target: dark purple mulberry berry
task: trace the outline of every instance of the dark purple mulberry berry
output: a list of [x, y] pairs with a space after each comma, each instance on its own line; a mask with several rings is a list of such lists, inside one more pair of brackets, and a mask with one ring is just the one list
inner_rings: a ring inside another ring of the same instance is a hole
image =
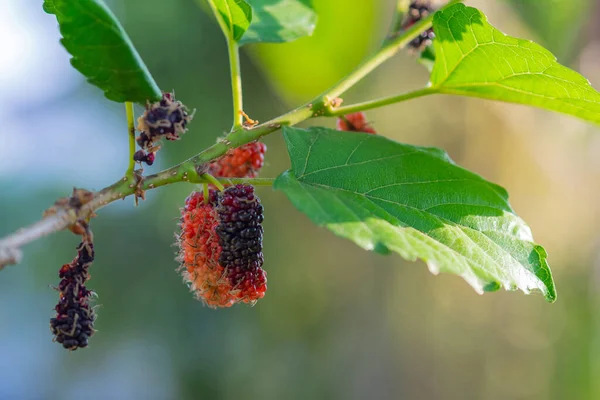
[[56, 316], [50, 320], [50, 330], [55, 337], [54, 340], [61, 344], [66, 349], [73, 350], [86, 347], [89, 339], [94, 333], [93, 325], [96, 317], [94, 310], [88, 302], [93, 293], [85, 287], [85, 283], [89, 278], [89, 269], [94, 259], [94, 250], [91, 241], [84, 240], [78, 247], [78, 256], [69, 264], [63, 265], [59, 271], [60, 282], [58, 287], [59, 293], [59, 303], [55, 306]]
[[219, 194], [217, 210], [219, 224], [216, 229], [219, 239], [219, 243], [222, 249], [219, 260], [220, 265], [226, 268], [226, 274], [231, 284], [246, 296], [262, 297], [266, 288], [266, 277], [262, 268], [264, 261], [262, 250], [263, 229], [261, 225], [263, 221], [263, 207], [255, 194], [252, 186], [240, 184], [227, 188]]

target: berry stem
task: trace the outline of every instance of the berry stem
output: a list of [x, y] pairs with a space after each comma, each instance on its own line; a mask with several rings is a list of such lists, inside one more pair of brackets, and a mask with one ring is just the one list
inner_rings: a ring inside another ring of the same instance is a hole
[[209, 186], [208, 183], [204, 183], [203, 186], [203, 192], [204, 196], [203, 203], [208, 205], [210, 198]]
[[417, 98], [432, 94], [438, 93], [437, 89], [433, 87], [429, 87], [413, 91], [412, 91], [399, 95], [381, 98], [359, 103], [337, 108], [331, 110], [329, 109], [325, 111], [325, 116], [341, 116], [361, 111], [365, 111], [370, 109], [377, 108]]
[[200, 176], [199, 178], [204, 180], [204, 181], [214, 185], [215, 186], [222, 192], [225, 188], [221, 182], [211, 175], [206, 173], [201, 175]]
[[132, 102], [125, 102], [126, 115], [127, 121], [128, 132], [129, 142], [129, 157], [128, 168], [126, 172], [126, 176], [129, 177], [133, 176], [133, 171], [135, 167], [134, 155], [136, 150], [135, 133], [134, 110], [134, 106]]

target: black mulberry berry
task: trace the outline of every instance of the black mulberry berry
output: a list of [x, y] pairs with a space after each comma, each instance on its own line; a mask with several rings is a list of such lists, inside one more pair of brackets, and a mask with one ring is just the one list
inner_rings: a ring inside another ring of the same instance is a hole
[[78, 247], [78, 256], [69, 264], [63, 265], [59, 271], [59, 276], [61, 280], [57, 289], [60, 293], [59, 302], [55, 308], [56, 316], [50, 320], [50, 329], [55, 338], [54, 340], [61, 344], [66, 349], [73, 350], [86, 347], [89, 339], [94, 333], [93, 325], [96, 317], [94, 310], [88, 302], [93, 293], [85, 287], [85, 283], [89, 278], [88, 270], [94, 259], [94, 253], [93, 244], [84, 240]]

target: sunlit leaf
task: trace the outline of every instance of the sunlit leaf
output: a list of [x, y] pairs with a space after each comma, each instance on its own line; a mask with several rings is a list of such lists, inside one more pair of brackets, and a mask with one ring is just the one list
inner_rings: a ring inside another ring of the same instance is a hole
[[438, 149], [399, 144], [377, 135], [336, 131], [324, 128], [300, 129], [285, 127], [284, 134], [293, 167], [276, 179], [274, 188], [283, 191], [298, 209], [308, 215], [313, 222], [326, 227], [338, 235], [351, 240], [364, 249], [386, 253], [392, 250], [408, 260], [424, 259], [432, 273], [445, 272], [460, 275], [478, 292], [497, 290], [501, 287], [511, 290], [520, 289], [527, 293], [532, 290], [540, 290], [548, 301], [555, 301], [556, 294], [545, 250], [534, 242], [529, 227], [511, 210], [505, 190], [454, 164], [445, 152]]
[[128, 101], [144, 104], [149, 100], [154, 101], [161, 98], [161, 92], [129, 38], [116, 18], [101, 0], [44, 0], [44, 9], [47, 13], [54, 14], [57, 18], [62, 36], [61, 42], [72, 56], [71, 64], [86, 77], [89, 82], [103, 90], [106, 97], [117, 102], [124, 102]]
[[551, 53], [539, 45], [530, 41], [513, 38], [505, 35], [488, 23], [486, 17], [477, 9], [458, 4], [435, 14], [434, 20], [436, 61], [431, 77], [431, 86], [435, 92], [440, 93], [470, 96], [535, 106], [575, 116], [596, 123], [600, 123], [600, 95], [583, 76], [574, 71], [559, 64]]

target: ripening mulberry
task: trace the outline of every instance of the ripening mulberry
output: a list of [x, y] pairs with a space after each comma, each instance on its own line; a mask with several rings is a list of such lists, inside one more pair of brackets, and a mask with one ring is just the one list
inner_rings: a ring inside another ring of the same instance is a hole
[[[435, 11], [431, 0], [413, 0], [410, 5], [408, 12], [403, 23], [403, 30], [409, 29], [414, 24]], [[432, 27], [422, 33], [410, 42], [409, 46], [418, 51], [422, 51], [431, 44], [435, 36], [433, 29]]]
[[348, 114], [342, 117], [338, 118], [336, 122], [336, 126], [337, 130], [344, 131], [363, 132], [372, 134], [376, 134], [376, 131], [369, 124], [366, 119], [366, 114], [362, 112], [355, 112], [357, 113]]
[[180, 135], [187, 131], [187, 124], [191, 121], [192, 117], [185, 106], [179, 101], [175, 99], [173, 94], [169, 93], [163, 93], [162, 100], [151, 104], [147, 103], [145, 112], [138, 118], [138, 124], [137, 128], [141, 133], [136, 139], [139, 146], [143, 149], [152, 152], [156, 150], [156, 143], [163, 138], [170, 140], [176, 140], [180, 139]]
[[141, 163], [143, 162], [150, 166], [153, 165], [155, 158], [155, 153], [153, 152], [146, 153], [144, 150], [138, 150], [138, 151], [134, 153], [133, 159], [135, 162], [139, 162]]
[[253, 178], [257, 177], [260, 170], [264, 164], [264, 158], [267, 148], [265, 144], [260, 142], [251, 142], [234, 149], [230, 149], [225, 155], [211, 163], [209, 169], [209, 173], [215, 177], [238, 178]]
[[186, 282], [197, 297], [210, 307], [228, 307], [240, 302], [252, 304], [264, 296], [267, 288], [266, 274], [262, 267], [264, 261], [262, 252], [263, 218], [263, 208], [251, 185], [236, 185], [219, 192], [210, 189], [207, 203], [202, 192], [194, 192], [187, 198], [180, 222], [181, 232], [178, 238], [179, 251], [178, 260], [181, 264], [180, 269]]
[[92, 243], [85, 240], [78, 247], [78, 256], [69, 264], [63, 265], [59, 271], [59, 276], [61, 280], [57, 289], [59, 293], [59, 303], [55, 306], [56, 316], [50, 320], [50, 330], [55, 337], [54, 340], [59, 343], [66, 349], [73, 350], [86, 347], [89, 339], [94, 333], [93, 325], [96, 317], [94, 309], [90, 306], [89, 301], [93, 293], [85, 287], [85, 283], [89, 278], [89, 269], [94, 259], [94, 251]]

